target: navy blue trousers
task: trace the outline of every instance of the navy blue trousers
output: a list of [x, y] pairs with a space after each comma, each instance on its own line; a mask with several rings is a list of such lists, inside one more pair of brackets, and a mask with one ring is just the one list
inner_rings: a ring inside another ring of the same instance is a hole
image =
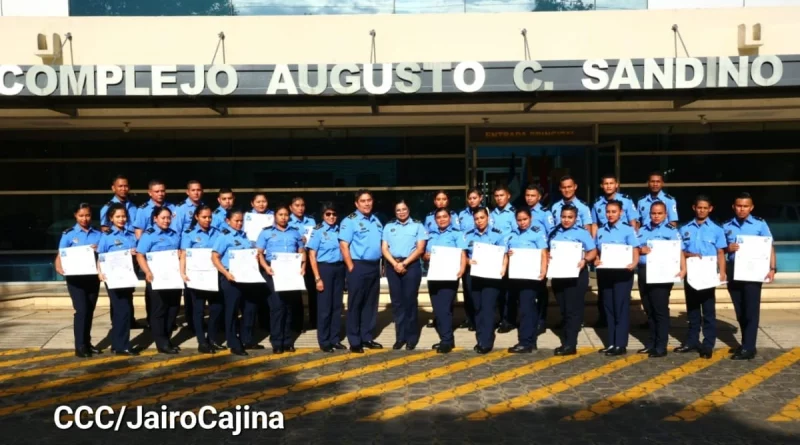
[[518, 332], [518, 343], [523, 346], [528, 347], [532, 347], [537, 345], [539, 318], [539, 299], [546, 298], [547, 294], [546, 286], [544, 281], [526, 280], [519, 280], [509, 279], [509, 292], [518, 303], [520, 320]]
[[673, 284], [667, 283], [648, 284], [646, 280], [646, 265], [639, 265], [638, 272], [638, 283], [640, 295], [647, 295], [647, 298], [642, 297], [643, 301], [644, 309], [647, 315], [649, 328], [649, 338], [644, 347], [654, 349], [658, 352], [662, 353], [666, 352], [668, 341], [668, 334], [670, 321], [669, 306], [669, 299]]
[[596, 270], [596, 279], [598, 290], [597, 295], [596, 306], [598, 313], [598, 324], [607, 324], [608, 322], [605, 299], [606, 299], [606, 295], [601, 290], [605, 288], [608, 288], [608, 286], [605, 282], [608, 278], [607, 274], [603, 273], [603, 269], [598, 269], [600, 270]]
[[386, 272], [392, 306], [392, 311], [396, 329], [396, 341], [414, 345], [418, 343], [420, 334], [418, 323], [418, 296], [422, 273], [420, 263], [416, 261], [408, 265], [407, 272], [401, 276], [387, 263]]
[[[188, 288], [184, 288], [183, 292], [184, 312], [184, 319], [187, 324], [187, 326], [196, 331], [196, 324], [194, 319], [195, 315], [194, 303], [194, 299]], [[201, 318], [201, 325], [202, 323], [202, 316]]]
[[99, 281], [96, 275], [88, 275], [84, 276], [70, 276], [66, 277], [67, 289], [72, 301], [73, 309], [75, 310], [73, 322], [74, 340], [75, 350], [88, 349], [91, 344], [91, 331], [93, 316], [97, 301], [99, 292]]
[[157, 290], [152, 289], [151, 284], [147, 282], [147, 287], [150, 291], [151, 303], [151, 331], [157, 347], [164, 349], [172, 346], [170, 339], [172, 331], [172, 326], [174, 326], [179, 310], [181, 294], [181, 289]]
[[[192, 319], [197, 340], [199, 345], [204, 344], [209, 344], [217, 341], [216, 337], [220, 327], [224, 311], [224, 306], [223, 299], [219, 292], [212, 292], [186, 288], [184, 292], [188, 295], [192, 303], [193, 314]], [[206, 302], [208, 303], [209, 313], [208, 333], [205, 332], [203, 320], [204, 320]]]
[[760, 316], [761, 291], [763, 282], [755, 282], [733, 281], [733, 262], [727, 266], [727, 275], [731, 281], [728, 282], [728, 290], [734, 307], [737, 320], [742, 337], [741, 344], [743, 350], [752, 351], [756, 350], [756, 345]]
[[585, 295], [588, 288], [589, 280], [587, 268], [583, 268], [580, 273], [578, 278], [557, 278], [551, 279], [551, 285], [561, 310], [561, 314], [564, 321], [564, 328], [562, 336], [562, 346], [570, 348], [577, 347], [577, 340], [583, 321], [584, 315]]
[[494, 316], [497, 305], [497, 299], [502, 290], [503, 280], [497, 279], [489, 279], [478, 277], [471, 277], [471, 292], [474, 306], [476, 313], [475, 317], [476, 337], [479, 346], [483, 348], [493, 348], [495, 338], [494, 325]]
[[242, 284], [229, 281], [224, 276], [220, 275], [220, 289], [223, 295], [224, 301], [224, 321], [227, 346], [231, 349], [236, 350], [240, 350], [244, 347], [239, 336], [239, 325], [237, 321], [238, 315], [242, 306], [241, 301], [243, 298]]
[[498, 311], [500, 316], [501, 323], [507, 323], [516, 326], [517, 322], [518, 303], [516, 294], [512, 293], [509, 289], [509, 280], [506, 275], [501, 281], [500, 290], [497, 300]]
[[630, 302], [634, 272], [623, 269], [601, 269], [597, 271], [599, 287], [598, 295], [602, 295], [608, 328], [607, 346], [615, 346], [621, 348], [627, 348], [630, 329]]
[[456, 297], [458, 286], [458, 280], [454, 281], [429, 281], [427, 283], [436, 323], [436, 329], [439, 336], [441, 345], [448, 345], [454, 348], [455, 344], [453, 329], [453, 303]]
[[340, 343], [341, 319], [343, 308], [343, 297], [346, 267], [343, 262], [325, 263], [319, 262], [318, 268], [323, 285], [323, 290], [317, 294], [317, 334], [319, 347], [325, 347]]
[[276, 292], [274, 289], [274, 280], [272, 276], [267, 276], [267, 286], [269, 290], [270, 320], [270, 342], [273, 348], [280, 348], [293, 346], [294, 342], [294, 337], [292, 332], [293, 314], [297, 309], [299, 299], [302, 308], [302, 291], [288, 291]]
[[471, 293], [471, 285], [470, 266], [467, 265], [465, 272], [461, 279], [462, 291], [464, 299], [464, 303], [465, 319], [471, 326], [475, 326], [475, 310]]
[[116, 289], [108, 289], [106, 286], [113, 314], [112, 318], [111, 341], [111, 348], [115, 351], [122, 351], [131, 349], [130, 337], [131, 323], [132, 316], [130, 310], [131, 304], [133, 297], [134, 288]]
[[[707, 289], [701, 291], [693, 289], [686, 281], [684, 287], [685, 292], [687, 313], [689, 324], [687, 336], [686, 345], [690, 347], [697, 347], [701, 346], [706, 349], [713, 349], [715, 345], [717, 335], [716, 328], [715, 301], [715, 288]], [[701, 327], [704, 338], [701, 345], [699, 338]]]
[[547, 288], [546, 279], [541, 282], [541, 291], [536, 300], [538, 316], [537, 330], [541, 330], [545, 329], [547, 317], [549, 300], [549, 292]]
[[351, 347], [360, 346], [364, 343], [373, 341], [374, 330], [376, 326], [376, 322], [378, 306], [378, 300], [380, 289], [380, 264], [378, 260], [372, 261], [355, 260], [353, 271], [347, 273], [348, 299], [348, 306], [346, 322], [346, 329], [348, 341]]

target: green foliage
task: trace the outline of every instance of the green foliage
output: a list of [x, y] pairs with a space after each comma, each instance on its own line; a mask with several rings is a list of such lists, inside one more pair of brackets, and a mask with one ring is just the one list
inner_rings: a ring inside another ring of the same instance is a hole
[[578, 11], [595, 10], [594, 0], [587, 0], [588, 2], [584, 4], [583, 0], [537, 0], [536, 5], [533, 11]]

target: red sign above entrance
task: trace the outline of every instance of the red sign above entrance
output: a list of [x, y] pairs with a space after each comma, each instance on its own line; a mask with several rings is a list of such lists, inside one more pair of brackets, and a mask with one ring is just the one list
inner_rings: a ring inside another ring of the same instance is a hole
[[589, 144], [594, 144], [594, 130], [592, 126], [582, 126], [578, 127], [496, 127], [470, 128], [470, 142], [481, 143], [515, 143], [528, 142], [537, 143], [560, 142], [585, 142]]

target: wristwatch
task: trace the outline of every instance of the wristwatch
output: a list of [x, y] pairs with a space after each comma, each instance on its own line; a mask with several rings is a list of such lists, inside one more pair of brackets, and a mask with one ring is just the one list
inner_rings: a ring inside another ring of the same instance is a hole
[[315, 279], [315, 283], [317, 283], [322, 281], [322, 279], [318, 277], [318, 278]]

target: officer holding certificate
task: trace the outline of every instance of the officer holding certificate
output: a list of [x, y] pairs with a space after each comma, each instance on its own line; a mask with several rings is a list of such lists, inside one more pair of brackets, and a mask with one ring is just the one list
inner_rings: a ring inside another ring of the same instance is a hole
[[[97, 275], [77, 275], [66, 277], [67, 288], [71, 298], [75, 312], [73, 325], [76, 356], [85, 358], [102, 352], [91, 344], [91, 329], [94, 310], [96, 306], [99, 290], [99, 281]], [[76, 225], [64, 231], [59, 243], [59, 249], [82, 246], [91, 246], [95, 251], [103, 233], [91, 225], [91, 209], [88, 203], [80, 203], [74, 214]], [[55, 260], [55, 270], [61, 275], [65, 275], [61, 260], [61, 255], [57, 254]]]
[[511, 300], [519, 302], [520, 325], [518, 331], [518, 343], [507, 350], [512, 353], [530, 353], [537, 348], [538, 326], [540, 318], [539, 314], [540, 300], [547, 302], [548, 294], [545, 277], [549, 255], [545, 230], [534, 224], [531, 211], [524, 207], [516, 210], [516, 218], [517, 228], [512, 231], [507, 243], [509, 261], [513, 261], [515, 249], [541, 249], [541, 271], [538, 280], [520, 279], [509, 278], [508, 283]]
[[[315, 219], [305, 214], [306, 206], [304, 198], [296, 196], [291, 199], [291, 205], [289, 206], [290, 214], [288, 222], [289, 227], [296, 229], [301, 236], [303, 244], [307, 244], [311, 229], [317, 224]], [[305, 272], [304, 277], [308, 299], [309, 323], [311, 329], [316, 329], [317, 325], [317, 297], [318, 297], [313, 275], [309, 270], [308, 263], [304, 263]], [[298, 332], [305, 332], [304, 323], [304, 308], [302, 298], [291, 301], [293, 305], [291, 316], [291, 325]]]
[[[474, 213], [481, 205], [483, 198], [483, 193], [481, 189], [476, 186], [468, 190], [467, 197], [467, 207], [458, 214], [459, 226], [462, 234], [474, 228]], [[469, 270], [469, 264], [468, 264], [462, 279], [462, 291], [464, 298], [465, 321], [458, 327], [467, 329], [470, 331], [475, 331], [475, 311], [470, 289]]]
[[[617, 356], [626, 354], [629, 334], [630, 300], [633, 283], [633, 271], [639, 259], [638, 242], [635, 230], [627, 221], [622, 221], [623, 203], [616, 200], [609, 200], [605, 206], [605, 218], [607, 222], [598, 229], [596, 237], [596, 243], [599, 255], [594, 262], [597, 269], [598, 292], [602, 297], [608, 325], [608, 338], [606, 347], [598, 351], [608, 356]], [[622, 245], [631, 246], [631, 258], [624, 258], [624, 262], [631, 262], [622, 268], [606, 268], [610, 262], [609, 253], [603, 248], [615, 245]]]
[[[736, 254], [740, 247], [736, 237], [743, 235], [766, 237], [772, 238], [771, 231], [764, 220], [751, 214], [754, 207], [752, 196], [748, 193], [741, 193], [735, 200], [733, 206], [735, 217], [723, 224], [723, 230], [728, 244], [727, 249], [727, 264], [728, 290], [733, 303], [742, 338], [740, 347], [735, 349], [732, 360], [750, 360], [756, 356], [756, 342], [759, 324], [762, 281], [739, 281], [734, 274], [734, 262]], [[763, 280], [773, 282], [776, 271], [776, 259], [773, 245], [769, 260], [769, 271]]]
[[[652, 240], [669, 240], [680, 241], [681, 237], [679, 231], [667, 221], [667, 207], [665, 203], [660, 201], [656, 201], [651, 204], [649, 212], [649, 222], [639, 230], [639, 237], [640, 253], [638, 271], [638, 289], [647, 315], [650, 336], [644, 347], [638, 353], [647, 354], [651, 358], [659, 358], [667, 355], [668, 334], [670, 317], [669, 310], [669, 298], [674, 283], [647, 283], [647, 255], [651, 253], [651, 249], [647, 243]], [[678, 278], [683, 279], [686, 275], [686, 266], [685, 257], [680, 254], [681, 270]]]

